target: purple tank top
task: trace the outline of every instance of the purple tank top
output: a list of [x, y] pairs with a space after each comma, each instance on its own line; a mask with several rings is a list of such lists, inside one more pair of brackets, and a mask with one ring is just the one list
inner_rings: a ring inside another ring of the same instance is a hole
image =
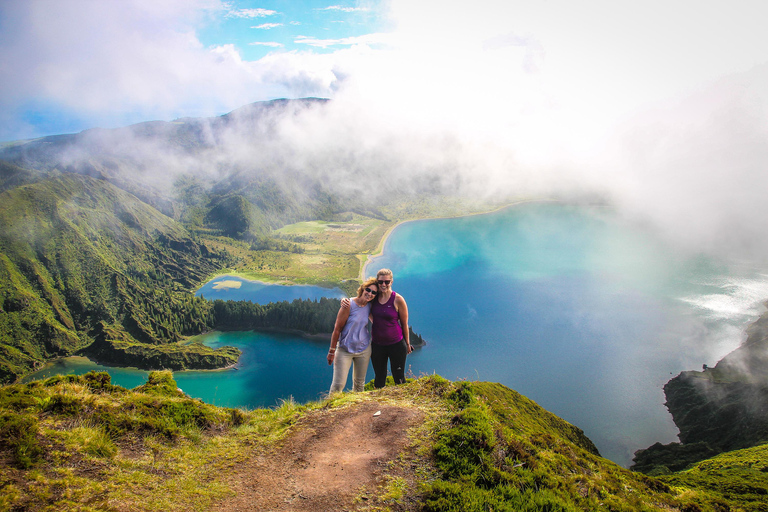
[[372, 300], [371, 314], [373, 319], [372, 334], [372, 343], [379, 345], [390, 345], [400, 342], [404, 337], [401, 325], [399, 323], [399, 315], [394, 305], [396, 293], [392, 292], [391, 296], [386, 303], [380, 304], [377, 299]]

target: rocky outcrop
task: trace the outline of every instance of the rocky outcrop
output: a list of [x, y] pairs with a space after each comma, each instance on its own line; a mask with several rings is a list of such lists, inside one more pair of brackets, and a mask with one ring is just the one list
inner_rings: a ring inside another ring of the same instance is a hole
[[668, 408], [679, 431], [680, 442], [667, 445], [656, 444], [647, 449], [636, 452], [633, 469], [645, 472], [661, 472], [677, 470], [718, 453], [755, 446], [768, 442], [768, 313], [765, 313], [747, 329], [747, 339], [742, 346], [726, 356], [713, 368], [704, 367], [703, 371], [687, 371], [671, 379], [664, 387]]

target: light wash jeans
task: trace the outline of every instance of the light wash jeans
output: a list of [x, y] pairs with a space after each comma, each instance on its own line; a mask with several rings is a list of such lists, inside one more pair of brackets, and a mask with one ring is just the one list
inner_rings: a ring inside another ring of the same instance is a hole
[[371, 354], [371, 344], [363, 352], [357, 353], [351, 353], [340, 346], [336, 348], [333, 365], [334, 370], [332, 384], [330, 389], [330, 393], [343, 391], [346, 383], [350, 366], [354, 363], [353, 374], [353, 391], [363, 391], [366, 374]]

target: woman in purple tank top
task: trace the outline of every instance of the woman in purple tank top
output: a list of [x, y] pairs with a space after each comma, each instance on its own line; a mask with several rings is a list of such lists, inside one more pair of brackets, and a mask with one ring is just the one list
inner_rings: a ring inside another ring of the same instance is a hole
[[372, 332], [372, 343], [371, 362], [375, 373], [374, 384], [375, 388], [385, 387], [387, 374], [387, 361], [389, 360], [390, 368], [395, 384], [405, 383], [405, 364], [407, 355], [413, 350], [409, 340], [408, 315], [407, 305], [403, 297], [392, 290], [393, 274], [390, 269], [382, 269], [377, 272], [378, 296], [371, 302]]

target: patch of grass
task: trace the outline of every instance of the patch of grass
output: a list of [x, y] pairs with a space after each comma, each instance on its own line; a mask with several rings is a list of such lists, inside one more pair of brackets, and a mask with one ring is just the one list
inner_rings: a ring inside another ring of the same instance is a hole
[[395, 476], [388, 476], [384, 485], [384, 491], [380, 498], [382, 501], [394, 503], [401, 503], [406, 495], [408, 484], [404, 478]]
[[705, 500], [698, 506], [689, 489], [684, 493], [650, 477], [630, 472], [598, 456], [592, 444], [580, 430], [542, 409], [532, 401], [499, 384], [462, 382], [451, 386], [451, 390], [444, 394], [446, 402], [456, 411], [434, 435], [433, 456], [441, 477], [423, 486], [424, 511], [461, 510], [589, 511], [598, 510], [625, 511], [666, 510], [670, 509], [712, 511], [718, 510], [716, 501]]
[[[374, 384], [374, 379], [369, 380], [364, 386], [364, 391], [372, 391], [375, 389]], [[391, 375], [388, 375], [385, 382], [385, 387], [396, 386], [394, 379]], [[416, 379], [406, 377], [406, 383], [414, 381]]]
[[220, 473], [245, 452], [243, 448], [270, 436], [277, 438], [303, 406], [289, 402], [278, 410], [259, 413], [215, 407], [186, 397], [178, 390], [170, 372], [153, 372], [145, 385], [129, 390], [112, 385], [108, 374], [93, 373], [82, 376], [59, 376], [40, 382], [0, 387], [0, 449], [14, 458], [16, 469], [0, 465], [0, 481], [3, 509], [101, 510], [114, 508], [152, 510], [202, 510], [229, 492], [220, 481]]
[[703, 508], [708, 503], [720, 503], [747, 512], [768, 512], [768, 445], [762, 445], [757, 447], [725, 453], [695, 464], [691, 469], [674, 474], [660, 477], [661, 481], [675, 488], [689, 488], [699, 490], [692, 494], [691, 501]]
[[79, 426], [71, 427], [61, 433], [62, 440], [67, 450], [81, 452], [94, 457], [101, 458], [110, 458], [115, 456], [118, 450], [116, 445], [104, 428], [100, 425], [94, 425], [83, 421]]

